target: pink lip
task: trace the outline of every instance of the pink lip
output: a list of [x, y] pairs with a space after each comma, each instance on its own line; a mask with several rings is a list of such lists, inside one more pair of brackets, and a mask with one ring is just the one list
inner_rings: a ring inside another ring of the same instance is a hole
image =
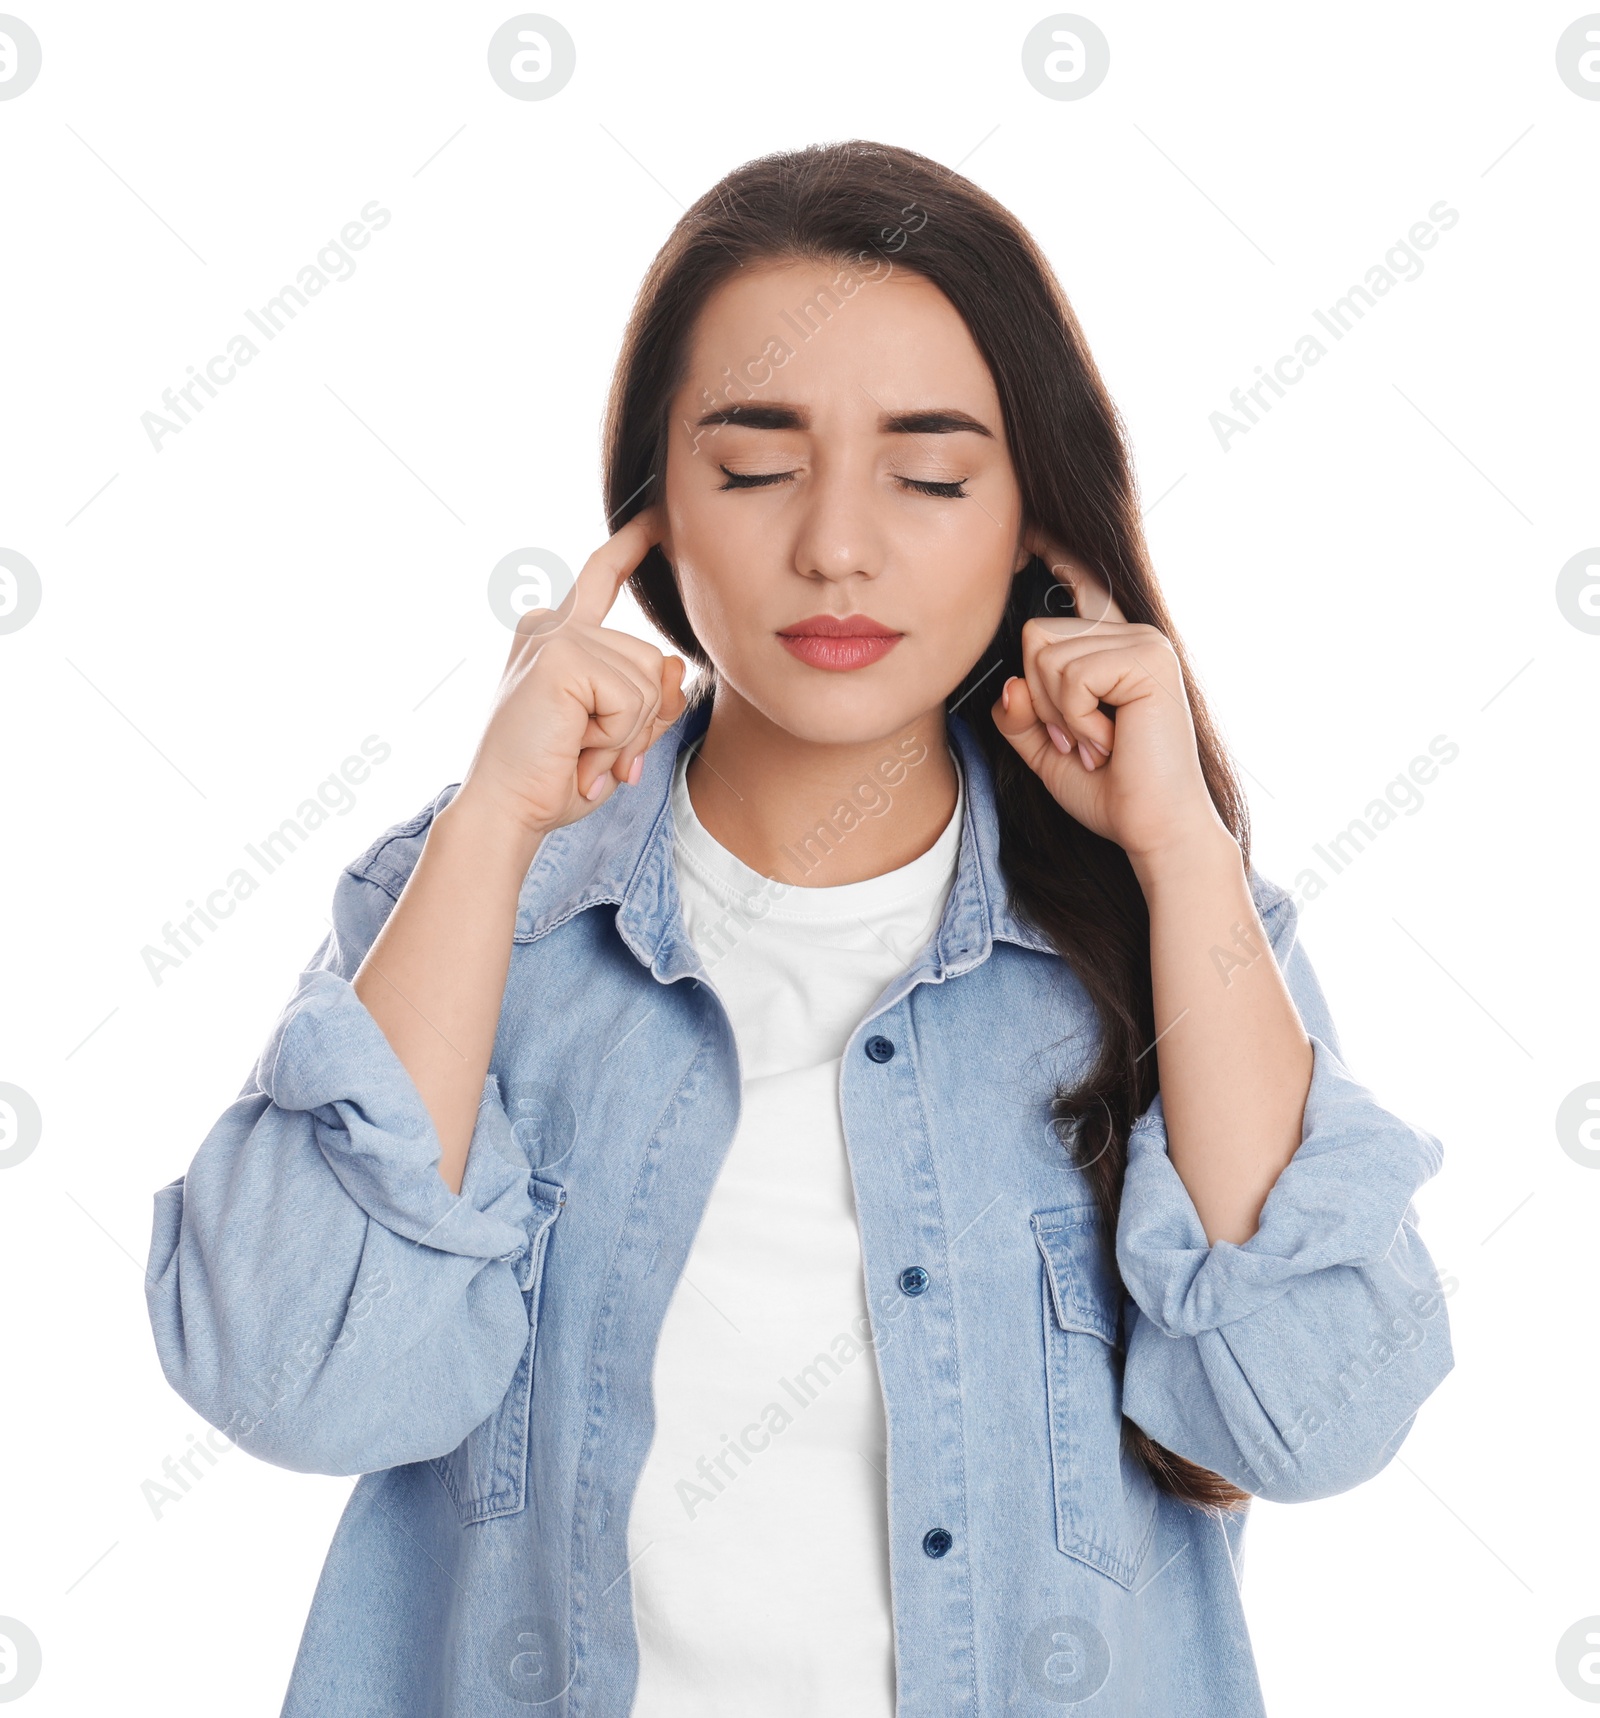
[[887, 654], [899, 641], [899, 635], [828, 637], [813, 634], [791, 635], [779, 634], [780, 641], [791, 654], [817, 668], [837, 671], [854, 669], [878, 660]]
[[795, 623], [778, 634], [779, 640], [792, 655], [814, 667], [834, 671], [848, 671], [878, 660], [888, 653], [903, 635], [864, 615], [838, 616], [818, 614]]

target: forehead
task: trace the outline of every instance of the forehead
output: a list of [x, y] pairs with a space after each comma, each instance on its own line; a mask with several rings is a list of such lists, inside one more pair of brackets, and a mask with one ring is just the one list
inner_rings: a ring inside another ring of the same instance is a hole
[[998, 397], [990, 372], [959, 312], [932, 281], [879, 257], [876, 277], [869, 262], [854, 268], [832, 263], [788, 261], [747, 266], [724, 282], [708, 300], [693, 329], [685, 389], [695, 400], [707, 389], [719, 400], [780, 395], [792, 402], [830, 403], [870, 414], [931, 404], [963, 406], [998, 429]]

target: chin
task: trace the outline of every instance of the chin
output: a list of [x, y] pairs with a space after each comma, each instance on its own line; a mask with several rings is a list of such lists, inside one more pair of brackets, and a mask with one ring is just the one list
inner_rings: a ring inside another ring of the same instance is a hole
[[813, 670], [785, 661], [787, 671], [758, 676], [754, 694], [743, 692], [750, 702], [777, 727], [801, 740], [816, 745], [859, 745], [879, 738], [893, 739], [936, 701], [900, 683], [869, 679], [871, 668], [842, 673]]

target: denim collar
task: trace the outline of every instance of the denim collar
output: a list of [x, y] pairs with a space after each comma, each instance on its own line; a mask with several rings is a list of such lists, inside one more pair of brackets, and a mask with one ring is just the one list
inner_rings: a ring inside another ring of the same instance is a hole
[[[670, 786], [679, 749], [697, 742], [710, 722], [710, 699], [687, 709], [646, 753], [639, 783], [615, 789], [601, 808], [545, 837], [520, 892], [515, 940], [531, 944], [584, 909], [605, 903], [615, 904], [617, 932], [635, 957], [662, 983], [704, 974], [704, 967], [683, 925], [674, 862]], [[988, 763], [964, 717], [947, 715], [949, 735], [963, 769], [966, 791], [957, 870], [940, 924], [914, 971], [936, 983], [982, 964], [996, 939], [1054, 954], [1049, 940], [1010, 911], [1006, 884], [998, 862], [998, 828], [992, 778]]]

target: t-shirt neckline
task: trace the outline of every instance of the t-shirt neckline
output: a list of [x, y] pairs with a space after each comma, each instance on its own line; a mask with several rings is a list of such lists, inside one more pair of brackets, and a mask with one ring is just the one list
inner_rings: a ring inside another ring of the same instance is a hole
[[[676, 855], [708, 887], [728, 903], [762, 902], [761, 918], [814, 923], [844, 919], [860, 919], [920, 897], [930, 897], [949, 882], [957, 866], [965, 801], [964, 781], [958, 756], [951, 747], [958, 783], [957, 801], [951, 817], [931, 847], [907, 864], [869, 878], [835, 885], [814, 886], [765, 877], [716, 840], [697, 817], [687, 787], [687, 766], [695, 747], [685, 745], [676, 759], [671, 793]], [[848, 842], [851, 832], [840, 830], [838, 840]]]

